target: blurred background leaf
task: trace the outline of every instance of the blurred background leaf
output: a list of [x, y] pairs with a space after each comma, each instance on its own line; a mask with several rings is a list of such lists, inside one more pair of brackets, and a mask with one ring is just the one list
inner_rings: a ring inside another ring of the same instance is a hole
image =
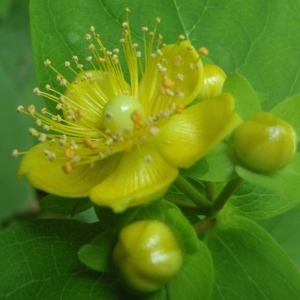
[[3, 221], [22, 211], [28, 210], [28, 206], [33, 203], [34, 195], [33, 189], [28, 186], [25, 179], [17, 180], [16, 176], [19, 160], [11, 156], [14, 148], [21, 150], [26, 150], [34, 143], [28, 133], [31, 121], [28, 117], [17, 114], [16, 107], [21, 104], [25, 106], [32, 102], [33, 97], [32, 93], [32, 89], [36, 84], [36, 79], [33, 61], [28, 9], [29, 5], [29, 0], [0, 0], [0, 38], [1, 42], [0, 53], [0, 88], [1, 92], [0, 127], [0, 135], [1, 139], [0, 152], [0, 217], [0, 226]]

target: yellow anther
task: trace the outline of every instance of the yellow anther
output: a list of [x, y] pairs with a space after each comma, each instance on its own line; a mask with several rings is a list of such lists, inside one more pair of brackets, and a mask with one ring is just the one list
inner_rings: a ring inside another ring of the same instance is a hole
[[169, 88], [173, 87], [175, 83], [174, 82], [172, 79], [168, 78], [164, 78], [163, 81], [163, 87], [168, 88]]
[[180, 114], [184, 112], [185, 106], [182, 104], [178, 104], [176, 110], [176, 112]]
[[67, 149], [65, 152], [65, 156], [68, 158], [70, 158], [74, 157], [75, 153], [75, 151], [71, 149]]
[[77, 110], [75, 113], [75, 118], [76, 120], [80, 120], [83, 116], [84, 114], [82, 110]]
[[35, 106], [34, 105], [29, 105], [27, 108], [27, 110], [32, 116], [35, 112]]
[[207, 56], [209, 53], [208, 49], [204, 47], [200, 47], [202, 48], [199, 48], [198, 53], [201, 55]]
[[100, 63], [105, 63], [106, 62], [105, 58], [99, 57], [98, 56], [97, 61]]
[[62, 168], [66, 174], [69, 174], [72, 170], [72, 164], [69, 162], [67, 162], [63, 164]]
[[83, 142], [84, 146], [92, 150], [96, 149], [97, 148], [97, 144], [92, 141], [89, 137], [87, 137], [83, 139]]

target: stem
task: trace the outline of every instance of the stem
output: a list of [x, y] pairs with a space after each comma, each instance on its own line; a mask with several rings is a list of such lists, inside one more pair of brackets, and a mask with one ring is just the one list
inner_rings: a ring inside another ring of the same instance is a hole
[[208, 200], [213, 201], [214, 197], [214, 184], [215, 183], [211, 182], [204, 181], [205, 188], [206, 194], [206, 196]]
[[243, 180], [239, 177], [236, 178], [229, 182], [227, 184], [223, 189], [216, 199], [213, 204], [213, 210], [215, 210], [219, 211], [225, 204], [237, 187], [241, 184]]
[[179, 207], [182, 211], [186, 211], [195, 212], [198, 214], [202, 214], [207, 213], [207, 210], [204, 211], [200, 208], [197, 205], [188, 203], [183, 201], [171, 199], [170, 197], [166, 196], [164, 196], [164, 199], [174, 204]]
[[179, 176], [174, 183], [177, 189], [184, 193], [187, 197], [191, 199], [197, 206], [205, 211], [207, 211], [211, 209], [211, 205], [210, 201], [203, 196], [199, 191], [184, 178], [180, 176]]
[[198, 235], [202, 233], [209, 228], [215, 224], [216, 220], [216, 218], [214, 218], [208, 217], [210, 218], [205, 218], [205, 219], [198, 222], [194, 224], [193, 223], [193, 227], [195, 231], [197, 234]]

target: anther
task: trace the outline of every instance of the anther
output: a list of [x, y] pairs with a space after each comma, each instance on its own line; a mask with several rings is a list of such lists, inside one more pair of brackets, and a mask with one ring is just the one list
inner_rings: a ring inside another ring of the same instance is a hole
[[18, 157], [20, 153], [19, 152], [17, 149], [14, 149], [12, 153], [12, 154], [14, 157]]
[[83, 145], [88, 148], [92, 150], [95, 150], [97, 148], [97, 144], [92, 141], [89, 137], [87, 137], [83, 139]]
[[76, 163], [80, 161], [81, 159], [82, 158], [78, 155], [74, 155], [71, 160], [72, 163]]
[[65, 155], [67, 158], [71, 158], [74, 157], [75, 153], [74, 150], [70, 149], [68, 149], [65, 151]]
[[163, 81], [163, 85], [165, 88], [169, 88], [173, 87], [175, 83], [174, 82], [172, 79], [168, 78], [164, 78]]
[[41, 90], [40, 92], [39, 87], [38, 89], [37, 87], [33, 89], [33, 93], [37, 95], [38, 96], [42, 95], [41, 94]]
[[71, 140], [70, 143], [70, 149], [75, 150], [79, 149], [78, 148], [78, 146], [74, 140]]
[[184, 79], [184, 75], [180, 73], [179, 72], [176, 76], [177, 79], [181, 81]]
[[209, 53], [208, 49], [205, 47], [201, 47], [200, 49], [199, 47], [198, 53], [201, 55], [207, 56]]
[[95, 48], [94, 44], [90, 44], [88, 48], [88, 49], [92, 51], [96, 49]]
[[62, 168], [66, 174], [68, 174], [72, 171], [72, 167], [71, 162], [67, 162], [63, 164]]
[[154, 136], [158, 134], [159, 132], [159, 128], [156, 126], [151, 126], [149, 130], [149, 134], [152, 136]]
[[178, 104], [176, 110], [176, 112], [180, 114], [183, 113], [185, 108], [183, 104]]
[[80, 120], [84, 115], [83, 111], [81, 110], [77, 110], [75, 113], [75, 118], [76, 120]]
[[43, 133], [42, 132], [38, 138], [39, 141], [42, 142], [46, 141], [47, 137], [46, 134]]
[[62, 108], [62, 104], [60, 103], [59, 102], [56, 106], [57, 111], [58, 110], [61, 110]]
[[35, 106], [34, 105], [30, 105], [27, 107], [27, 111], [32, 115], [34, 115], [36, 111], [35, 110]]
[[17, 107], [17, 110], [19, 113], [23, 111], [24, 110], [24, 106], [21, 105]]
[[50, 66], [51, 62], [48, 58], [47, 60], [44, 61], [44, 63], [46, 67]]

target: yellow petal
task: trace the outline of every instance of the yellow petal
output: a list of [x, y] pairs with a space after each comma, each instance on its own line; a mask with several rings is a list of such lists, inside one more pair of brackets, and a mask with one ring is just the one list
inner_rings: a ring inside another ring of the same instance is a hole
[[[174, 92], [174, 96], [171, 102], [180, 103], [185, 106], [194, 100], [199, 93], [202, 87], [204, 79], [204, 72], [202, 62], [196, 50], [191, 45], [191, 43], [188, 39], [179, 43], [168, 45], [161, 49], [162, 53], [161, 56], [157, 54], [155, 58], [151, 58], [147, 65], [139, 86], [139, 93], [138, 97], [145, 109], [147, 111], [154, 115], [160, 111], [169, 108], [170, 104], [170, 97], [166, 91], [162, 93], [161, 89], [164, 85], [163, 80], [167, 78], [168, 82], [167, 86], [171, 86], [168, 90]], [[159, 68], [166, 68], [163, 72]], [[181, 96], [175, 96], [180, 92]]]
[[234, 98], [229, 94], [222, 94], [218, 96], [201, 102], [186, 109], [182, 114], [178, 114], [171, 117], [169, 122], [161, 127], [160, 132], [155, 138], [154, 142], [159, 146], [159, 150], [163, 157], [172, 164], [179, 167], [188, 168], [198, 160], [205, 155], [219, 142], [223, 139], [241, 122], [239, 116], [233, 111], [234, 105]]
[[48, 142], [44, 142], [33, 147], [26, 153], [21, 162], [18, 172], [18, 176], [25, 174], [29, 183], [36, 188], [55, 195], [69, 197], [83, 197], [87, 196], [91, 188], [97, 184], [112, 172], [119, 160], [120, 155], [118, 154], [95, 163], [93, 167], [85, 165], [74, 167], [70, 173], [66, 174], [62, 169], [63, 161], [58, 156], [54, 161], [50, 161], [43, 153], [45, 149], [55, 152], [59, 146], [50, 146]]
[[124, 211], [127, 207], [138, 205], [152, 200], [156, 200], [164, 194], [172, 182], [178, 175], [178, 169], [167, 162], [155, 149], [151, 148], [147, 145], [144, 145], [139, 148], [135, 147], [129, 152], [124, 152], [122, 159], [113, 173], [90, 191], [90, 199], [96, 204], [102, 206], [107, 206], [113, 209], [116, 213]]

